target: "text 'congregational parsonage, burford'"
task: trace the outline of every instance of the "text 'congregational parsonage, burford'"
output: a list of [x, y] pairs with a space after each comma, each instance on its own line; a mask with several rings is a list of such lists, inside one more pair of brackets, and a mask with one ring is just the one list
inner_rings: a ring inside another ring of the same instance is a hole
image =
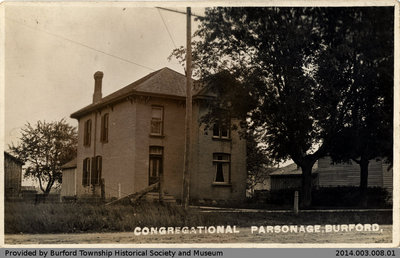
[[235, 234], [240, 233], [236, 226], [226, 225], [228, 226], [207, 226], [185, 227], [144, 227], [142, 228], [137, 226], [134, 230], [134, 235], [138, 236], [141, 235], [151, 235], [182, 234], [203, 234], [201, 233], [210, 234], [219, 234], [230, 233]]

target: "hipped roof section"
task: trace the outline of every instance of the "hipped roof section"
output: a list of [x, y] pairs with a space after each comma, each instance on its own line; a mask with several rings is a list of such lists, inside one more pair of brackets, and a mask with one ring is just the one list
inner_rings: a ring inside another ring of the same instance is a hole
[[[186, 76], [166, 67], [151, 73], [146, 76], [111, 94], [101, 99], [99, 102], [93, 103], [71, 114], [71, 118], [75, 118], [77, 119], [82, 116], [102, 107], [113, 104], [126, 98], [133, 95], [140, 96], [149, 96], [162, 97], [172, 99], [184, 100], [186, 97]], [[202, 92], [199, 81], [193, 81], [193, 89], [192, 94], [194, 98], [198, 93]]]

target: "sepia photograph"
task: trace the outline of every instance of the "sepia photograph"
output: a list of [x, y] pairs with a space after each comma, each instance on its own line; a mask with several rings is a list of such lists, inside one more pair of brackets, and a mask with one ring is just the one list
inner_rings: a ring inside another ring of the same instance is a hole
[[[285, 245], [391, 247], [399, 245], [396, 194], [398, 166], [398, 146], [394, 149], [399, 110], [395, 111], [395, 39], [398, 7], [395, 1], [381, 5], [323, 6], [267, 6], [247, 4], [234, 6], [182, 3], [94, 2], [3, 2], [3, 80], [4, 184], [4, 246], [93, 245], [137, 244], [187, 246], [265, 247]], [[128, 253], [121, 256], [147, 256], [147, 253]], [[76, 255], [59, 252], [59, 256]]]

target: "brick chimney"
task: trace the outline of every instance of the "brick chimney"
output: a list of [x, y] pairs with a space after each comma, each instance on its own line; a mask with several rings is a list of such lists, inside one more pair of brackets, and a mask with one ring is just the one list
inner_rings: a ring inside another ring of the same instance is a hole
[[94, 75], [95, 85], [93, 97], [93, 103], [99, 102], [102, 98], [102, 84], [103, 72], [99, 71], [97, 71]]

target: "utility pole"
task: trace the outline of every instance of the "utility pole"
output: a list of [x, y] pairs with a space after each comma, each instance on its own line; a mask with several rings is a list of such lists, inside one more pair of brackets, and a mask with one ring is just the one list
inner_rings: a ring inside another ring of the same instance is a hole
[[187, 210], [189, 203], [190, 177], [190, 162], [191, 154], [190, 156], [191, 148], [191, 137], [192, 115], [192, 77], [191, 50], [191, 8], [187, 6], [187, 37], [186, 66], [186, 103], [185, 126], [185, 143], [184, 162], [183, 181], [182, 202], [182, 206]]

